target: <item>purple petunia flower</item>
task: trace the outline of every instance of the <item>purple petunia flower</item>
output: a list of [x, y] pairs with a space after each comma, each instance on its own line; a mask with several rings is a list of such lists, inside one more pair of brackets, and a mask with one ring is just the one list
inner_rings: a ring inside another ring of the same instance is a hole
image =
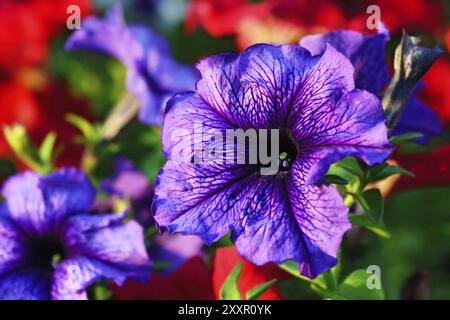
[[[162, 134], [163, 148], [168, 160], [157, 177], [153, 207], [154, 217], [158, 225], [171, 231], [199, 236], [210, 245], [231, 230], [231, 237], [241, 255], [259, 266], [273, 260], [278, 263], [291, 259], [300, 262], [301, 273], [309, 277], [314, 277], [335, 265], [337, 252], [343, 235], [351, 226], [347, 218], [348, 210], [335, 187], [321, 182], [330, 165], [347, 156], [355, 156], [370, 164], [383, 162], [393, 150], [388, 141], [383, 109], [378, 98], [367, 91], [356, 89], [353, 77], [354, 69], [350, 61], [329, 44], [322, 55], [312, 56], [308, 50], [296, 45], [274, 46], [259, 43], [239, 54], [224, 54], [208, 57], [197, 63], [203, 78], [197, 83], [197, 91], [177, 95], [168, 102]], [[203, 129], [222, 131], [229, 129], [280, 129], [279, 167], [275, 175], [262, 175], [258, 164], [190, 163], [176, 161], [174, 153], [188, 136], [207, 149], [208, 141], [197, 137], [196, 126], [200, 123]]]
[[124, 222], [124, 214], [91, 215], [89, 211], [95, 199], [95, 190], [84, 174], [76, 169], [67, 168], [44, 177], [32, 172], [20, 173], [10, 178], [4, 185], [2, 194], [5, 199], [0, 208], [0, 292], [0, 299], [86, 299], [86, 288], [96, 281], [103, 279], [112, 279], [121, 285], [129, 276], [147, 281], [151, 265], [144, 245], [142, 228], [134, 221]]
[[[379, 33], [374, 35], [365, 35], [359, 32], [346, 30], [339, 30], [320, 35], [307, 36], [300, 40], [300, 45], [308, 49], [313, 55], [323, 53], [328, 42], [340, 52], [350, 59], [355, 69], [355, 84], [357, 88], [363, 89], [382, 97], [385, 87], [389, 84], [390, 78], [385, 56], [386, 44], [389, 39], [389, 35], [387, 30], [383, 30]], [[397, 123], [391, 135], [398, 135], [408, 133], [421, 133], [423, 136], [415, 141], [422, 143], [426, 143], [429, 138], [442, 132], [442, 126], [439, 120], [438, 114], [419, 100], [416, 94], [422, 89], [424, 85], [419, 85], [409, 100]]]
[[197, 72], [190, 66], [176, 63], [166, 40], [161, 37], [148, 27], [143, 25], [126, 25], [123, 18], [123, 10], [119, 4], [111, 8], [104, 19], [93, 17], [88, 18], [83, 21], [82, 28], [71, 35], [66, 44], [66, 50], [95, 50], [117, 58], [125, 65], [127, 71], [126, 80], [127, 89], [139, 99], [141, 106], [139, 118], [142, 122], [159, 126], [162, 122], [162, 118], [166, 102], [175, 93], [181, 91], [192, 90], [198, 78]]

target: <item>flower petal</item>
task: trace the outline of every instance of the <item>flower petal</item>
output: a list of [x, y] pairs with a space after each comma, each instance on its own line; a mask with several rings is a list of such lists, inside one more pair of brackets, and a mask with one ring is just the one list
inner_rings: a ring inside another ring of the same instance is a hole
[[192, 92], [180, 94], [175, 96], [168, 102], [165, 117], [162, 136], [163, 151], [167, 158], [177, 161], [190, 163], [196, 149], [205, 150], [210, 143], [212, 143], [211, 138], [207, 135], [208, 131], [216, 130], [225, 138], [226, 129], [234, 128], [224, 117], [211, 107], [198, 95]]
[[8, 274], [0, 277], [0, 300], [50, 300], [50, 280], [46, 272], [37, 270], [24, 270]]
[[352, 227], [348, 219], [348, 209], [338, 191], [332, 186], [321, 185], [323, 186], [311, 185], [307, 183], [305, 173], [310, 165], [309, 161], [295, 161], [292, 170], [292, 174], [287, 178], [286, 187], [288, 191], [291, 208], [299, 229], [304, 253], [300, 260], [300, 270], [303, 275], [312, 278], [333, 267], [337, 262], [337, 253], [344, 233]]
[[27, 250], [25, 244], [26, 240], [25, 237], [14, 223], [9, 219], [8, 214], [3, 212], [7, 209], [3, 204], [0, 209], [0, 277], [10, 272], [24, 267], [28, 265], [26, 258], [27, 256]]
[[203, 239], [208, 245], [219, 239], [229, 231], [231, 226], [237, 221], [242, 213], [237, 207], [240, 200], [240, 193], [247, 183], [252, 184], [256, 178], [251, 176], [258, 169], [251, 166], [225, 165], [180, 164], [169, 160], [158, 175], [155, 185], [155, 196], [153, 202], [154, 219], [160, 227], [167, 227], [170, 233], [177, 232], [184, 234], [197, 235]]
[[[378, 98], [364, 90], [354, 90], [344, 95], [336, 104], [330, 103], [325, 105], [315, 113], [307, 114], [301, 117], [293, 131], [296, 139], [300, 145], [300, 157], [319, 160], [310, 168], [308, 175], [310, 183], [317, 183], [326, 173], [331, 164], [348, 156], [359, 157], [370, 165], [384, 161], [393, 152], [393, 147], [389, 142], [387, 135], [387, 129], [385, 124], [384, 113]], [[304, 123], [312, 123], [313, 125], [305, 127]]]
[[[120, 277], [114, 274], [114, 279], [119, 282], [128, 277], [134, 277], [145, 280], [148, 278], [151, 264], [146, 251], [144, 243], [143, 229], [139, 224], [134, 221], [124, 222], [125, 215], [121, 214], [100, 214], [98, 215], [80, 215], [69, 218], [65, 223], [63, 234], [65, 235], [65, 242], [68, 247], [69, 252], [76, 255], [84, 255], [97, 260], [102, 263], [107, 264], [112, 268], [120, 271]], [[110, 277], [106, 273], [105, 278]]]
[[86, 256], [72, 256], [58, 264], [54, 272], [52, 285], [51, 288], [51, 295], [53, 300], [87, 300], [87, 295], [85, 289], [97, 281], [105, 279], [115, 279], [120, 285], [126, 280], [128, 273], [117, 266]]
[[45, 231], [47, 227], [48, 213], [46, 210], [46, 206], [44, 196], [40, 188], [41, 177], [37, 174], [32, 172], [24, 172], [13, 176], [8, 179], [3, 186], [2, 194], [5, 199], [9, 214], [14, 222], [21, 226], [22, 229], [27, 232], [40, 232]]
[[331, 44], [334, 48], [350, 60], [355, 69], [355, 83], [357, 88], [366, 90], [375, 94], [381, 94], [390, 79], [385, 56], [386, 43], [389, 39], [389, 35], [385, 32], [374, 35], [365, 35], [359, 32], [347, 30], [338, 30], [324, 34], [307, 36], [301, 39], [300, 45], [306, 48], [314, 55], [322, 54], [326, 49], [327, 43]]
[[41, 179], [40, 187], [41, 187], [48, 211], [53, 213], [53, 220], [59, 222], [66, 216], [69, 215], [88, 212], [93, 204], [95, 199], [95, 190], [88, 178], [83, 172], [75, 168], [64, 168]]
[[[89, 17], [82, 21], [82, 28], [71, 35], [66, 44], [66, 50], [95, 50], [112, 56], [123, 62], [125, 65], [130, 66], [143, 57], [144, 51], [142, 47], [127, 27], [123, 19], [123, 10], [120, 5], [116, 5], [106, 13], [105, 19], [101, 19], [94, 17]], [[111, 41], [111, 39], [120, 39], [120, 41]]]

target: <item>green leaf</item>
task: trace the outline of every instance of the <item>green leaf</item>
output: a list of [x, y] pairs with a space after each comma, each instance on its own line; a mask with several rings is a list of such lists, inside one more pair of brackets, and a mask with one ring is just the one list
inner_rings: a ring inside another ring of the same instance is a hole
[[394, 136], [390, 138], [390, 143], [396, 145], [407, 142], [423, 137], [423, 134], [419, 133], [406, 133], [408, 134], [397, 135], [399, 136]]
[[372, 182], [382, 180], [388, 177], [393, 175], [400, 174], [411, 177], [414, 177], [414, 174], [407, 170], [399, 167], [389, 165], [389, 164], [385, 163], [384, 164], [376, 165], [370, 168], [368, 172], [368, 182]]
[[337, 175], [332, 174], [328, 174], [326, 175], [325, 175], [324, 179], [328, 182], [332, 184], [341, 185], [346, 185], [350, 182], [349, 181]]
[[383, 224], [378, 224], [373, 221], [367, 214], [349, 214], [349, 219], [353, 225], [364, 227], [376, 234], [384, 238], [390, 238], [390, 233], [388, 232]]
[[12, 161], [8, 159], [0, 158], [0, 180], [2, 181], [9, 176], [17, 172], [17, 171], [16, 167]]
[[338, 286], [337, 293], [338, 295], [351, 300], [382, 300], [385, 298], [383, 289], [370, 289], [367, 283], [368, 279], [372, 274], [367, 272], [365, 269], [359, 269], [354, 271]]
[[242, 261], [236, 264], [236, 265], [230, 273], [222, 286], [221, 290], [220, 291], [220, 299], [223, 300], [242, 300], [242, 297], [238, 287], [238, 282], [242, 271], [243, 265]]
[[55, 146], [56, 140], [56, 134], [53, 132], [51, 132], [46, 135], [40, 147], [38, 152], [41, 160], [45, 163], [52, 163], [53, 161], [53, 151]]
[[246, 295], [246, 300], [256, 300], [260, 297], [274, 285], [277, 281], [277, 279], [272, 279], [272, 280], [256, 286], [248, 291]]
[[3, 128], [3, 132], [6, 139], [11, 148], [14, 152], [17, 157], [28, 166], [34, 170], [43, 174], [47, 174], [51, 169], [47, 165], [43, 163], [39, 155], [39, 153], [36, 147], [31, 140], [25, 128], [21, 125], [14, 125], [12, 126], [6, 126]]
[[347, 157], [340, 161], [334, 164], [334, 165], [339, 167], [361, 178], [363, 174], [363, 170], [358, 160], [354, 158], [350, 157]]
[[361, 194], [357, 195], [357, 198], [360, 203], [368, 216], [377, 224], [382, 224], [383, 222], [384, 205], [383, 200], [381, 193], [379, 189], [370, 189], [365, 191]]
[[67, 114], [66, 117], [66, 121], [73, 125], [80, 130], [84, 137], [85, 137], [86, 141], [91, 143], [97, 140], [98, 140], [98, 132], [94, 125], [92, 124], [87, 120], [75, 114]]

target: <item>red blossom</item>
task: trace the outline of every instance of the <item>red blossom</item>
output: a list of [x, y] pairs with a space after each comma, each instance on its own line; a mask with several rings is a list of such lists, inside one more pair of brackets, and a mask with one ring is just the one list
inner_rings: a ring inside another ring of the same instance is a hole
[[148, 284], [143, 284], [131, 279], [127, 280], [121, 288], [114, 283], [111, 287], [114, 299], [125, 300], [213, 300], [214, 296], [211, 281], [211, 274], [210, 270], [202, 258], [196, 257], [190, 259], [181, 267], [169, 276], [163, 276], [153, 273]]
[[13, 70], [20, 67], [29, 66], [43, 61], [47, 55], [48, 49], [48, 43], [53, 36], [65, 26], [66, 20], [69, 16], [66, 12], [68, 6], [72, 4], [79, 5], [83, 17], [91, 12], [90, 0], [41, 0], [23, 1], [1, 0], [0, 5], [0, 43], [0, 65], [10, 70]]
[[[0, 126], [15, 124], [20, 124], [24, 125], [35, 143], [40, 143], [45, 136], [51, 131], [56, 132], [58, 139], [58, 143], [62, 143], [66, 146], [57, 162], [58, 166], [71, 165], [78, 165], [83, 150], [82, 146], [73, 144], [73, 138], [80, 132], [64, 120], [67, 113], [74, 113], [89, 119], [92, 119], [90, 108], [85, 102], [75, 97], [69, 92], [65, 86], [55, 83], [44, 84], [42, 88], [33, 91], [18, 81], [13, 81], [6, 83], [0, 83]], [[8, 156], [11, 152], [2, 133], [0, 136], [0, 156]]]
[[422, 101], [435, 110], [439, 115], [441, 121], [447, 128], [450, 124], [450, 57], [444, 56], [437, 60], [427, 73], [425, 75], [423, 79], [426, 85], [424, 89], [421, 92], [421, 97]]
[[450, 145], [446, 145], [430, 152], [415, 154], [406, 154], [397, 156], [396, 159], [400, 166], [410, 171], [415, 174], [415, 178], [407, 177], [401, 177], [394, 187], [396, 192], [410, 189], [439, 186], [450, 186]]
[[[220, 294], [220, 290], [222, 286], [229, 274], [238, 262], [243, 262], [243, 269], [238, 284], [242, 296], [244, 297], [248, 291], [256, 286], [273, 279], [284, 280], [289, 279], [290, 275], [283, 271], [275, 264], [271, 263], [261, 266], [257, 266], [247, 261], [241, 257], [234, 247], [225, 247], [217, 249], [214, 259], [213, 274], [213, 284], [216, 297], [219, 298]], [[285, 298], [277, 287], [273, 286], [259, 298], [263, 300], [276, 300], [285, 299]]]

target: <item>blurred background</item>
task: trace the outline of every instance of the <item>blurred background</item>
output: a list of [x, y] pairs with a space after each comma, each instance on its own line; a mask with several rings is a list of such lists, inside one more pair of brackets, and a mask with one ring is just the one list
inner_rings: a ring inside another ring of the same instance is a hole
[[[344, 245], [343, 269], [349, 271], [373, 264], [380, 265], [387, 298], [450, 298], [450, 58], [448, 52], [450, 45], [450, 1], [430, 0], [278, 0], [256, 1], [234, 0], [133, 0], [123, 1], [99, 0], [0, 0], [0, 122], [2, 126], [18, 123], [24, 125], [35, 143], [39, 145], [48, 132], [56, 132], [58, 144], [62, 146], [56, 165], [84, 166], [85, 147], [77, 142], [78, 130], [66, 120], [67, 113], [76, 114], [91, 122], [101, 123], [124, 93], [125, 68], [120, 62], [108, 56], [92, 52], [65, 52], [64, 43], [71, 31], [66, 28], [67, 6], [74, 4], [80, 6], [82, 19], [92, 15], [101, 15], [116, 2], [123, 2], [127, 21], [148, 24], [169, 40], [175, 57], [179, 61], [193, 64], [204, 56], [224, 52], [238, 52], [252, 44], [260, 42], [281, 43], [297, 43], [302, 36], [337, 29], [350, 29], [370, 33], [366, 26], [368, 5], [377, 4], [381, 9], [381, 19], [390, 31], [392, 40], [388, 44], [388, 63], [392, 65], [393, 52], [400, 39], [403, 28], [413, 35], [422, 36], [426, 45], [437, 45], [446, 52], [423, 77], [425, 87], [420, 93], [419, 98], [439, 114], [444, 131], [424, 145], [410, 143], [401, 148], [393, 158], [397, 163], [415, 174], [416, 178], [404, 177], [394, 179], [386, 195], [385, 224], [392, 237], [384, 238], [359, 230], [350, 233]], [[129, 158], [151, 183], [165, 160], [160, 150], [158, 130], [136, 123], [127, 127], [115, 143], [115, 151]], [[4, 137], [0, 135], [0, 176], [2, 180], [12, 173], [27, 167], [14, 156]], [[318, 298], [308, 290], [298, 290], [290, 281], [279, 285], [275, 297]], [[104, 152], [101, 166], [91, 172], [94, 181], [110, 175], [114, 168], [113, 153]], [[223, 281], [224, 271], [215, 268], [215, 281]]]

